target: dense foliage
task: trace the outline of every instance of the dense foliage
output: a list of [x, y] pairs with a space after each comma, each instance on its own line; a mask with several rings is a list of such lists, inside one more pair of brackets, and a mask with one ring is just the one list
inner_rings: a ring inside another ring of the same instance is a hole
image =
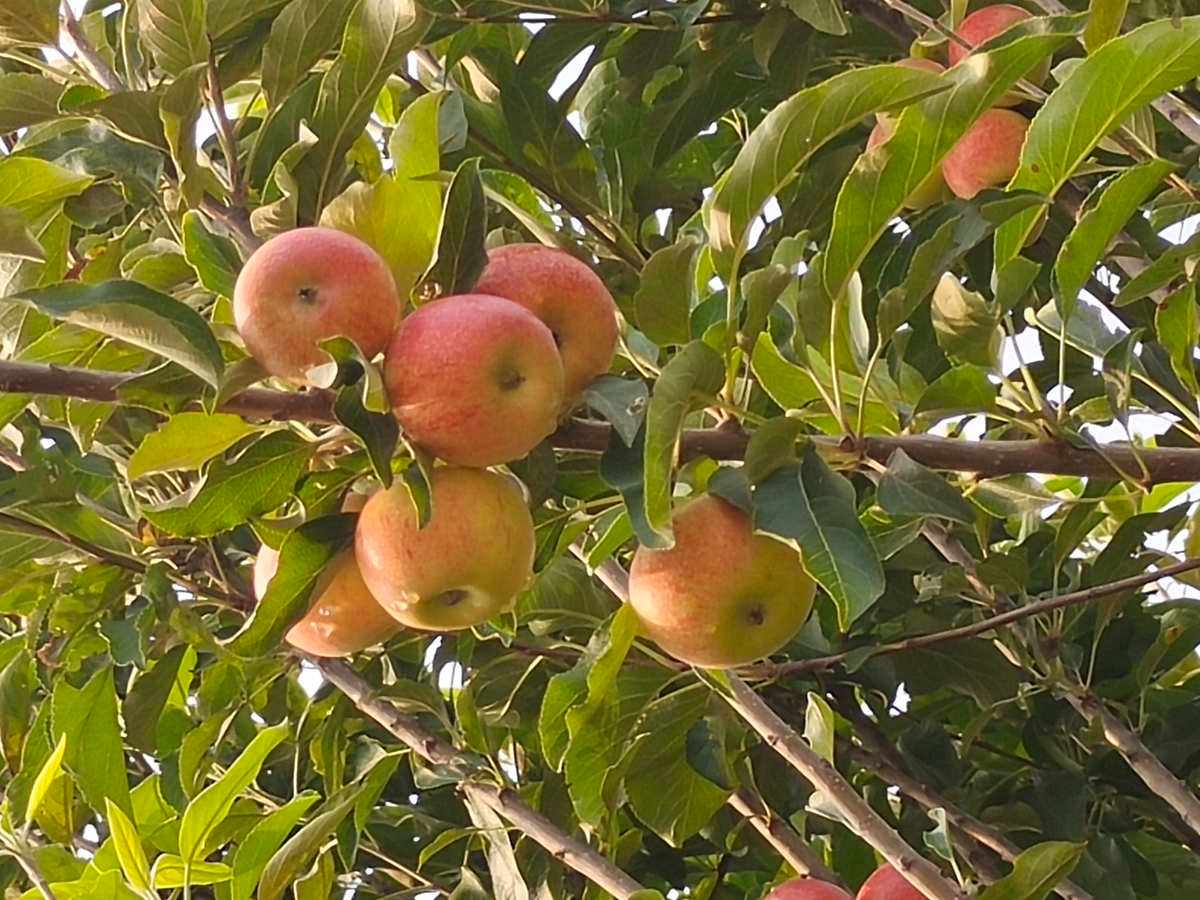
[[[944, 74], [891, 64], [910, 55], [945, 61], [967, 0], [610, 0], [90, 0], [60, 13], [56, 0], [0, 0], [0, 883], [11, 897], [493, 897], [505, 900], [618, 897], [758, 898], [800, 871], [857, 889], [901, 838], [944, 873], [942, 897], [1116, 899], [1200, 897], [1200, 615], [1192, 589], [1200, 557], [1197, 261], [1200, 9], [1185, 1], [1040, 0], [1026, 19]], [[264, 375], [234, 330], [231, 297], [239, 269], [263, 238], [319, 222], [373, 245], [412, 304], [472, 287], [489, 247], [529, 240], [562, 247], [594, 267], [615, 297], [624, 321], [614, 369], [589, 387], [575, 418], [510, 470], [527, 486], [537, 534], [536, 577], [511, 612], [446, 636], [409, 630], [344, 664], [303, 660], [282, 639], [354, 527], [343, 496], [396, 480], [426, 505], [431, 461], [395, 427], [378, 370], [350, 340], [331, 340], [311, 391]], [[798, 547], [819, 588], [812, 618], [779, 655], [733, 674], [682, 667], [641, 636], [620, 595], [634, 548], [670, 546], [674, 500], [708, 491], [750, 512], [757, 527]], [[913, 211], [903, 207], [978, 118], [1009, 99], [1031, 123], [1012, 182]], [[250, 601], [250, 565], [261, 544], [282, 550], [281, 573], [261, 605]], [[875, 113], [891, 116], [891, 139], [866, 151]], [[776, 752], [833, 761], [801, 773]], [[1019, 81], [1052, 60], [1044, 86]]]

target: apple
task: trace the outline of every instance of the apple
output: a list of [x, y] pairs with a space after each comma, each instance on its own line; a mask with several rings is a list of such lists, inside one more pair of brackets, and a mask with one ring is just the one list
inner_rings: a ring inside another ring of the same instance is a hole
[[565, 401], [570, 405], [591, 381], [609, 371], [618, 341], [617, 306], [602, 280], [584, 263], [564, 251], [538, 244], [525, 243], [502, 246], [489, 252], [487, 265], [473, 291], [505, 298], [527, 308], [549, 328], [561, 353], [565, 382]]
[[[327, 567], [314, 591], [315, 598], [305, 616], [288, 631], [285, 640], [298, 649], [316, 656], [328, 657], [345, 656], [386, 641], [400, 630], [400, 626], [374, 599], [363, 580], [354, 552], [351, 548], [343, 552]], [[265, 545], [260, 550], [253, 567], [253, 587], [256, 598], [262, 600], [279, 564], [279, 552]]]
[[924, 894], [911, 884], [891, 865], [885, 863], [876, 870], [860, 888], [856, 900], [926, 900]]
[[800, 630], [812, 606], [816, 586], [802, 567], [799, 554], [790, 546], [774, 538], [754, 532], [748, 514], [712, 494], [685, 503], [673, 516], [674, 547], [663, 550], [641, 547], [636, 551], [630, 572], [629, 598], [644, 633], [675, 659], [701, 667], [720, 668], [745, 664], [775, 652]]
[[[934, 169], [923, 181], [918, 184], [904, 202], [905, 209], [920, 210], [949, 198], [949, 194], [940, 166]], [[868, 138], [866, 150], [871, 151], [889, 140], [895, 129], [895, 119], [879, 117]]]
[[812, 878], [802, 877], [789, 880], [779, 885], [766, 896], [765, 900], [853, 900], [850, 894], [835, 885]]
[[352, 339], [369, 359], [384, 350], [401, 316], [401, 305], [389, 265], [370, 246], [350, 235], [332, 228], [308, 227], [287, 231], [271, 239], [254, 252], [237, 277], [233, 299], [234, 322], [250, 354], [271, 374], [303, 383], [306, 371], [329, 360], [317, 344], [328, 338], [343, 336]]
[[1029, 125], [1029, 120], [1017, 112], [1007, 109], [991, 109], [981, 115], [943, 159], [942, 170], [946, 183], [954, 194], [963, 199], [970, 199], [985, 188], [1006, 184], [1019, 169], [1021, 152]]
[[385, 353], [384, 378], [395, 416], [408, 437], [448, 463], [483, 468], [524, 457], [556, 428], [563, 399], [564, 370], [551, 331], [528, 310], [508, 300], [487, 294], [449, 296], [426, 304], [404, 320]]
[[[1017, 5], [1001, 3], [984, 7], [965, 17], [956, 30], [957, 34], [973, 48], [1000, 34], [1016, 24], [1032, 17], [1031, 13]], [[1023, 76], [1029, 81], [1040, 86], [1045, 82], [1051, 68], [1051, 58], [1047, 57]], [[971, 54], [971, 50], [952, 40], [948, 43], [948, 60], [953, 67]], [[1025, 98], [1020, 92], [1008, 92], [997, 102], [997, 106], [1015, 106]]]
[[469, 628], [507, 610], [531, 579], [535, 548], [533, 522], [519, 483], [511, 477], [486, 470], [446, 466], [435, 468], [430, 476], [432, 516], [424, 528], [418, 528], [417, 513], [406, 487], [399, 480], [388, 490], [374, 494], [365, 505], [357, 523], [355, 546], [364, 581], [380, 605], [395, 619], [410, 627], [433, 632]]

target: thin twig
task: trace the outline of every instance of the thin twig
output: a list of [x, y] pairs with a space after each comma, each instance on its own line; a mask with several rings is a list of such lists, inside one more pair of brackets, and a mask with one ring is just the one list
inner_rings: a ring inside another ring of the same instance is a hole
[[63, 4], [62, 20], [64, 28], [75, 44], [77, 54], [87, 67], [99, 85], [110, 91], [117, 92], [125, 89], [123, 82], [112, 68], [93, 46], [83, 29], [81, 22], [76, 18], [69, 4]]
[[728, 805], [746, 819], [759, 834], [797, 873], [844, 887], [844, 883], [837, 874], [828, 868], [786, 821], [773, 813], [761, 797], [749, 789], [741, 788], [729, 795]]
[[471, 761], [412, 717], [401, 712], [389, 702], [375, 695], [373, 687], [343, 660], [313, 659], [312, 663], [362, 711], [425, 760], [438, 765], [459, 770], [463, 778], [458, 787], [468, 798], [489, 807], [543, 847], [553, 856], [621, 900], [625, 900], [644, 888], [640, 884], [588, 845], [565, 833], [544, 816], [526, 804], [514, 790], [473, 779], [483, 776]]
[[217, 133], [225, 158], [230, 190], [230, 199], [234, 207], [243, 207], [246, 199], [246, 188], [240, 167], [237, 141], [234, 128], [229, 119], [225, 106], [223, 91], [220, 81], [215, 51], [210, 50], [207, 73], [209, 94], [217, 127]]

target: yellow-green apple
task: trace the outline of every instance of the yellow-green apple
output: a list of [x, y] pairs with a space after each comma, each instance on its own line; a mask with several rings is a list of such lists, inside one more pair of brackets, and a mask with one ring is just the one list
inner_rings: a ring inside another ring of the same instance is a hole
[[781, 884], [768, 894], [765, 900], [853, 900], [850, 894], [836, 886], [813, 878], [802, 877], [787, 881]]
[[[287, 632], [286, 641], [304, 652], [323, 657], [344, 656], [386, 641], [400, 630], [400, 624], [385, 612], [370, 593], [364, 581], [352, 549], [347, 549], [328, 565], [314, 591], [315, 598], [305, 616]], [[260, 549], [253, 568], [253, 584], [256, 597], [261, 600], [278, 568], [280, 553], [265, 545]]]
[[591, 381], [609, 371], [618, 339], [617, 308], [603, 281], [585, 264], [564, 251], [538, 244], [525, 243], [502, 246], [489, 252], [487, 265], [473, 291], [506, 298], [528, 309], [549, 328], [561, 353], [565, 379], [565, 402], [570, 405]]
[[403, 320], [385, 354], [384, 377], [394, 414], [408, 437], [445, 461], [460, 465], [482, 467], [508, 462], [524, 456], [555, 430], [563, 397], [563, 368], [551, 331], [528, 310], [508, 300], [487, 294], [449, 296], [426, 304]]
[[630, 573], [629, 598], [644, 633], [675, 659], [702, 667], [721, 668], [746, 664], [778, 650], [798, 632], [810, 612], [815, 592], [814, 582], [804, 570], [797, 550], [779, 540], [754, 532], [748, 514], [712, 494], [688, 501], [673, 515], [674, 547], [663, 550], [641, 547], [636, 551]]
[[895, 869], [889, 864], [885, 863], [876, 870], [860, 888], [856, 900], [926, 900], [922, 892], [912, 885]]
[[440, 631], [470, 628], [508, 609], [532, 577], [535, 541], [532, 519], [519, 484], [509, 476], [485, 470], [449, 466], [435, 468], [430, 475], [432, 516], [424, 528], [419, 528], [417, 514], [407, 488], [400, 482], [370, 497], [357, 524], [355, 547], [365, 583], [384, 610], [404, 625], [423, 630]]
[[[920, 210], [949, 198], [949, 194], [940, 166], [934, 169], [924, 180], [917, 185], [903, 203], [907, 209]], [[868, 138], [866, 150], [870, 151], [887, 142], [893, 134], [896, 124], [894, 119], [879, 117]]]
[[234, 291], [233, 306], [235, 324], [250, 354], [271, 374], [303, 382], [307, 370], [328, 360], [317, 344], [336, 335], [351, 338], [369, 359], [385, 349], [401, 315], [401, 305], [390, 269], [381, 256], [361, 240], [332, 228], [309, 227], [287, 231], [269, 240], [252, 255], [239, 274]]
[[[956, 34], [973, 48], [991, 39], [1018, 23], [1032, 17], [1031, 13], [1016, 5], [1001, 3], [984, 7], [965, 17], [956, 30]], [[1051, 60], [1049, 55], [1023, 76], [1031, 82], [1039, 86], [1044, 83], [1050, 71]], [[948, 59], [952, 67], [970, 55], [971, 49], [951, 39], [948, 45]], [[1015, 106], [1025, 98], [1018, 92], [1008, 92], [995, 104], [999, 106]]]
[[942, 170], [946, 183], [955, 195], [964, 199], [970, 199], [985, 188], [1006, 184], [1018, 170], [1021, 151], [1030, 122], [1024, 116], [1010, 109], [992, 109], [983, 113], [943, 159]]

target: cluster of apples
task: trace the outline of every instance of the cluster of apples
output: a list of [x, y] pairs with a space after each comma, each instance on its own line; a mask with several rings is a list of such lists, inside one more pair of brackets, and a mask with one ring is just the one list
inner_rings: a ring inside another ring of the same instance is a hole
[[[1006, 184], [1018, 170], [1021, 151], [1030, 121], [1012, 108], [1024, 99], [1017, 92], [1007, 92], [997, 103], [978, 118], [944, 158], [939, 168], [929, 175], [906, 200], [905, 206], [916, 211], [945, 199], [948, 191], [961, 199], [970, 199], [986, 188]], [[1031, 17], [1031, 13], [1017, 6], [1003, 3], [984, 7], [965, 17], [956, 32], [972, 48], [987, 41], [1021, 21]], [[880, 113], [868, 138], [867, 149], [871, 150], [887, 141], [895, 130], [897, 117]], [[910, 58], [900, 61], [900, 65], [937, 72], [944, 71], [944, 67], [935, 60], [924, 58]], [[951, 67], [970, 57], [971, 50], [952, 40], [948, 47], [948, 61]], [[1050, 62], [1047, 58], [1024, 76], [1032, 82], [1040, 85], [1048, 75]]]
[[[422, 529], [406, 488], [399, 484], [369, 496], [349, 494], [343, 510], [359, 513], [354, 546], [326, 568], [307, 615], [288, 632], [288, 643], [314, 655], [341, 656], [387, 640], [403, 627], [439, 631], [469, 628], [508, 608], [531, 578], [535, 547], [532, 518], [517, 480], [488, 468], [522, 458], [552, 432], [588, 382], [609, 369], [619, 333], [615, 305], [603, 282], [583, 263], [560, 251], [538, 245], [512, 245], [493, 251], [473, 293], [439, 298], [402, 318], [403, 306], [387, 263], [372, 248], [349, 234], [326, 228], [300, 228], [272, 238], [250, 257], [238, 278], [233, 299], [235, 323], [250, 353], [273, 375], [304, 384], [307, 371], [325, 361], [319, 342], [338, 335], [350, 337], [370, 359], [383, 352], [383, 372], [393, 412], [408, 438], [443, 460], [429, 475], [433, 516]], [[264, 546], [254, 564], [254, 589], [261, 599], [279, 565], [279, 553]]]
[[810, 878], [799, 878], [790, 880], [778, 886], [767, 896], [766, 900], [925, 900], [924, 895], [904, 878], [902, 874], [885, 862], [864, 883], [855, 898], [838, 886]]

